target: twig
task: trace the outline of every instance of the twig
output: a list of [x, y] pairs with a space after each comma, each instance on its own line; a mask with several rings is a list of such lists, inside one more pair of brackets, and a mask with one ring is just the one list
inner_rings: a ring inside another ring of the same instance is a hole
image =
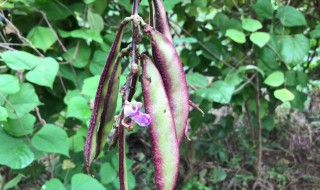
[[260, 106], [261, 108], [260, 101], [260, 86], [259, 84], [260, 82], [258, 73], [255, 78], [256, 78], [256, 113], [258, 128], [258, 158], [256, 167], [257, 175], [259, 176], [261, 172], [262, 162], [262, 124], [260, 116]]
[[80, 83], [75, 70], [72, 64], [72, 63], [77, 57], [79, 50], [80, 43], [78, 40], [77, 45], [75, 51], [73, 55], [72, 60], [66, 62], [68, 63], [75, 78], [77, 87], [79, 89], [81, 89]]
[[306, 71], [309, 67], [313, 59], [317, 54], [317, 49], [319, 45], [319, 40], [317, 40], [315, 46], [315, 48], [311, 56], [309, 56], [307, 60], [307, 64], [305, 68]]
[[2, 47], [9, 50], [14, 51], [15, 49], [5, 45], [0, 44], [0, 47]]
[[252, 83], [252, 81], [255, 77], [257, 74], [256, 72], [255, 74], [254, 74], [244, 83], [239, 87], [238, 88], [234, 90], [233, 94], [235, 94], [242, 90], [244, 87], [250, 83]]
[[43, 119], [41, 115], [38, 107], [37, 107], [35, 108], [34, 109], [35, 113], [36, 112], [37, 117], [39, 121], [42, 126], [46, 125], [46, 121]]
[[5, 19], [6, 23], [11, 26], [14, 30], [16, 34], [22, 42], [26, 42], [40, 57], [46, 57], [29, 41], [28, 39], [21, 35], [20, 31], [18, 30], [14, 24], [1, 13], [0, 12], [0, 16], [4, 17], [2, 18]]
[[[15, 108], [7, 98], [1, 93], [0, 94], [1, 98], [6, 102], [13, 111], [13, 112], [16, 116], [20, 127], [24, 134], [28, 133], [26, 132], [22, 123], [20, 117], [17, 112]], [[31, 141], [29, 137], [26, 134], [25, 137], [30, 145], [31, 145]]]
[[65, 47], [61, 41], [55, 30], [54, 30], [47, 17], [45, 12], [44, 12], [40, 10], [40, 11], [37, 12], [41, 13], [44, 19], [52, 32], [57, 40], [61, 47], [64, 52], [68, 52], [67, 51]]
[[67, 91], [64, 83], [63, 80], [62, 76], [60, 72], [58, 72], [58, 76], [63, 90], [66, 95], [67, 93]]
[[[222, 63], [231, 68], [235, 70], [237, 69], [225, 61], [219, 58], [219, 56], [218, 56], [207, 47], [206, 46], [204, 43], [197, 39], [199, 45], [205, 50], [213, 57]], [[185, 29], [184, 28], [180, 26], [176, 23], [172, 21], [169, 21], [180, 28], [183, 32], [189, 36], [194, 37], [194, 36]]]
[[[125, 102], [130, 101], [133, 96], [134, 93], [137, 80], [135, 80], [135, 76], [137, 78], [138, 69], [137, 58], [137, 45], [140, 41], [139, 31], [139, 27], [135, 22], [135, 20], [133, 20], [133, 24], [132, 29], [133, 30], [132, 37], [132, 57], [131, 70], [128, 76], [125, 84], [122, 88], [124, 91], [122, 106], [122, 109], [120, 114], [119, 123], [119, 131], [118, 129], [119, 135], [119, 172], [120, 190], [128, 190], [126, 167], [125, 159], [126, 161], [124, 149], [125, 143], [125, 137], [124, 128], [126, 128], [122, 125], [122, 121], [124, 118], [124, 108]], [[132, 15], [137, 16], [138, 16], [138, 11], [140, 0], [134, 0]]]

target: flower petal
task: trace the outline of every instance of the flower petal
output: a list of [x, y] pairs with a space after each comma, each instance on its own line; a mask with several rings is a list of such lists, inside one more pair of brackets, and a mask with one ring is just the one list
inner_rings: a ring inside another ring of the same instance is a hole
[[131, 118], [139, 125], [143, 127], [148, 126], [152, 121], [151, 117], [147, 114], [146, 114], [139, 112], [140, 113], [136, 115]]
[[132, 103], [128, 102], [127, 102], [124, 107], [124, 112], [125, 116], [133, 116], [137, 114], [140, 110], [140, 108], [136, 105], [135, 107], [130, 104]]

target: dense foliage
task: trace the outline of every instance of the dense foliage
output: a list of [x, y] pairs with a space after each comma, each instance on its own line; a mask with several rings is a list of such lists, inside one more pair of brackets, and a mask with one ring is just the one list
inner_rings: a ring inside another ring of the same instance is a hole
[[[175, 45], [184, 64], [191, 99], [203, 109], [205, 116], [195, 110], [190, 113], [189, 141], [185, 138], [182, 144], [178, 189], [213, 189], [241, 188], [282, 189], [298, 187], [320, 188], [319, 167], [319, 117], [319, 74], [320, 6], [318, 1], [302, 1], [236, 0], [230, 1], [186, 0], [164, 0], [169, 19]], [[119, 189], [118, 170], [118, 154], [116, 150], [108, 151], [107, 145], [97, 161], [92, 164], [93, 177], [86, 174], [83, 152], [93, 102], [102, 69], [121, 20], [131, 14], [132, 4], [129, 0], [5, 0], [0, 3], [0, 42], [0, 162], [1, 168], [0, 189], [44, 189], [48, 190]], [[127, 164], [129, 189], [155, 189], [148, 127], [140, 130], [137, 126], [134, 131], [127, 134]], [[120, 85], [124, 83], [129, 70], [130, 59], [123, 58]], [[141, 0], [139, 13], [148, 22], [149, 6], [147, 0]], [[126, 27], [121, 47], [126, 47], [131, 41], [131, 27]], [[151, 48], [147, 38], [143, 38], [140, 48], [143, 51]], [[141, 89], [139, 85], [134, 100], [142, 101]], [[117, 114], [122, 104], [118, 103]]]

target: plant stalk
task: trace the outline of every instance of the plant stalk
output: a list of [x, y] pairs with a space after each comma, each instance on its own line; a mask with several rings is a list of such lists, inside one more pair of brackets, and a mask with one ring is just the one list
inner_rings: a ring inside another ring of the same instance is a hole
[[[137, 84], [138, 78], [138, 70], [137, 44], [138, 44], [140, 40], [139, 31], [139, 26], [135, 25], [134, 21], [133, 23], [132, 28], [133, 33], [132, 34], [132, 57], [131, 70], [124, 87], [125, 92], [123, 97], [122, 107], [124, 106], [125, 101], [131, 101], [132, 98], [135, 92], [136, 82]], [[121, 123], [123, 122], [121, 122], [124, 118], [123, 108], [120, 114], [118, 136], [119, 134], [119, 172], [120, 190], [128, 190], [127, 173], [126, 167], [125, 144], [125, 128]], [[140, 0], [134, 0], [133, 5], [132, 15], [138, 15], [138, 11]]]

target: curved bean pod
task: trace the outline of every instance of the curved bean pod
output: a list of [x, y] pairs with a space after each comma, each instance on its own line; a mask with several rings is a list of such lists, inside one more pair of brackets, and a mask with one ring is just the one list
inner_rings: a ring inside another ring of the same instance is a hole
[[171, 36], [170, 28], [168, 22], [167, 15], [165, 10], [164, 5], [162, 0], [153, 0], [155, 9], [155, 29], [161, 33], [168, 38], [168, 40], [172, 43], [173, 43], [172, 34]]
[[176, 183], [179, 165], [179, 147], [176, 135], [175, 126], [169, 102], [160, 73], [151, 60], [146, 55], [142, 54], [141, 57], [143, 65], [142, 82], [143, 97], [144, 99], [146, 111], [150, 116], [152, 120], [150, 127], [150, 131], [152, 142], [152, 150], [155, 167], [155, 176], [157, 188], [160, 190], [170, 190], [174, 188]]
[[97, 153], [95, 157], [96, 158], [104, 147], [107, 141], [110, 132], [113, 126], [114, 120], [114, 115], [116, 110], [118, 94], [119, 92], [120, 79], [121, 71], [121, 66], [120, 62], [122, 57], [118, 57], [118, 58], [114, 67], [108, 83], [107, 95], [106, 95], [102, 114], [101, 115], [99, 128], [98, 132], [97, 147], [96, 151]]
[[[84, 149], [84, 155], [86, 164], [87, 172], [89, 173], [91, 163], [95, 157], [99, 155], [101, 148], [101, 142], [97, 142], [97, 137], [99, 126], [102, 126], [106, 124], [101, 124], [100, 119], [101, 121], [102, 112], [105, 112], [105, 107], [104, 102], [106, 97], [108, 93], [108, 82], [112, 73], [116, 61], [115, 61], [119, 53], [124, 27], [126, 24], [124, 21], [120, 26], [118, 31], [114, 42], [109, 53], [107, 60], [102, 72], [99, 83], [95, 99], [94, 104], [93, 112], [91, 117], [87, 136]], [[112, 121], [113, 123], [113, 118]]]
[[149, 37], [151, 41], [153, 57], [156, 65], [160, 72], [163, 79], [164, 84], [169, 100], [175, 122], [177, 136], [179, 144], [181, 143], [187, 123], [189, 111], [189, 97], [188, 88], [185, 75], [183, 68], [182, 63], [172, 43], [162, 34], [156, 30], [152, 27], [146, 24], [144, 27], [144, 31]]

